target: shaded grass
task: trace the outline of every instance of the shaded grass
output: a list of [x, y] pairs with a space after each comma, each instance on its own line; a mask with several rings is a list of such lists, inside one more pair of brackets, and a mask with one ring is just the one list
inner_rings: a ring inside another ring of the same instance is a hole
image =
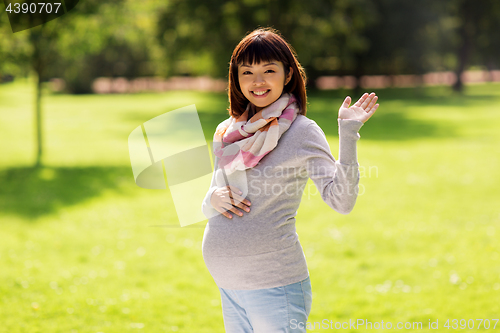
[[0, 183], [2, 187], [0, 191], [0, 212], [21, 215], [30, 220], [48, 214], [57, 213], [58, 209], [65, 206], [77, 205], [90, 198], [102, 196], [103, 191], [112, 190], [119, 192], [121, 183], [134, 181], [130, 168], [120, 167], [79, 167], [44, 168], [40, 169], [26, 167], [22, 168], [12, 168], [0, 170]]
[[[201, 253], [202, 228], [175, 228], [177, 217], [169, 191], [140, 189], [134, 184], [128, 154], [127, 140], [129, 133], [143, 122], [162, 113], [191, 104], [196, 104], [206, 139], [211, 141], [216, 125], [226, 118], [226, 94], [175, 92], [159, 94], [84, 96], [50, 95], [44, 99], [45, 169], [35, 170], [30, 167], [34, 160], [32, 109], [32, 86], [23, 81], [0, 86], [0, 218], [2, 230], [0, 246], [0, 318], [4, 332], [224, 332], [218, 291], [204, 265]], [[297, 216], [297, 230], [308, 261], [314, 296], [310, 322], [329, 319], [334, 322], [360, 318], [376, 322], [424, 322], [439, 320], [441, 332], [446, 318], [498, 318], [500, 293], [500, 248], [498, 244], [500, 229], [499, 189], [500, 141], [500, 87], [497, 83], [470, 87], [462, 97], [442, 87], [419, 89], [389, 89], [377, 91], [382, 105], [374, 117], [361, 128], [358, 146], [362, 190], [354, 211], [346, 216], [335, 213], [322, 201], [310, 180]], [[321, 92], [310, 91], [308, 116], [319, 124], [327, 136], [334, 156], [338, 155], [337, 110], [348, 91]]]

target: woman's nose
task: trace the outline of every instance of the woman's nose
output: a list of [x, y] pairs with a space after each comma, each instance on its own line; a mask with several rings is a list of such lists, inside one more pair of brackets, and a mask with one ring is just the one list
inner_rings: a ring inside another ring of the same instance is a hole
[[265, 79], [264, 81], [263, 76], [259, 75], [256, 75], [254, 82], [254, 84], [261, 85], [265, 83]]

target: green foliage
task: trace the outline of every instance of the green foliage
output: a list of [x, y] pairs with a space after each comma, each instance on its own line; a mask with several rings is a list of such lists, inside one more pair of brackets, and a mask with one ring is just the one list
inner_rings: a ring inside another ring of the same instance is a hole
[[[47, 64], [43, 80], [62, 76], [67, 82], [67, 92], [89, 93], [93, 79], [101, 76], [134, 78], [138, 76], [207, 75], [223, 78], [227, 75], [232, 50], [245, 34], [260, 26], [271, 26], [279, 30], [297, 51], [300, 60], [313, 84], [316, 77], [323, 75], [417, 74], [429, 71], [453, 70], [458, 72], [471, 66], [499, 69], [500, 39], [500, 3], [495, 0], [450, 0], [446, 1], [378, 0], [301, 1], [295, 0], [213, 0], [209, 1], [187, 0], [155, 1], [109, 0], [101, 1], [81, 1], [73, 11], [44, 26], [44, 38], [50, 40], [43, 47]], [[29, 40], [29, 32], [11, 34], [6, 14], [0, 17], [0, 73], [21, 75], [31, 71], [34, 49]]]
[[156, 69], [151, 60], [158, 56], [157, 47], [152, 41], [154, 28], [150, 20], [155, 8], [151, 5], [152, 1], [139, 3], [125, 0], [121, 1], [100, 2], [89, 14], [87, 7], [79, 8], [77, 13], [65, 22], [63, 34], [58, 41], [57, 52], [58, 64], [51, 69], [53, 75], [64, 78], [67, 82], [69, 91], [79, 93], [91, 93], [91, 83], [95, 78], [104, 76], [111, 77], [123, 76], [129, 78], [140, 76], [148, 76], [156, 74]]
[[[29, 55], [31, 51], [31, 47], [27, 39], [25, 34], [13, 34], [6, 14], [2, 13], [0, 16], [0, 79], [2, 74], [19, 75], [26, 75], [30, 72], [29, 63]], [[0, 4], [0, 9], [4, 6]]]
[[[328, 1], [317, 1], [311, 2], [278, 0], [274, 1], [259, 0], [251, 1], [222, 1], [199, 2], [195, 0], [173, 0], [159, 16], [158, 27], [158, 41], [163, 45], [171, 67], [170, 72], [179, 74], [186, 73], [195, 75], [206, 74], [222, 77], [226, 76], [228, 64], [233, 49], [245, 34], [260, 26], [271, 26], [277, 29], [287, 38], [298, 53], [302, 64], [309, 70], [312, 76], [321, 71], [336, 70], [350, 65], [349, 61], [353, 54], [367, 49], [368, 41], [362, 33], [375, 21], [372, 15], [374, 7], [371, 1], [365, 0], [332, 2]], [[194, 69], [199, 58], [190, 60], [189, 54], [196, 55], [202, 50], [204, 56], [207, 50], [212, 59], [206, 62], [208, 67], [202, 72]]]
[[[416, 74], [439, 70], [455, 70], [459, 63], [458, 48], [462, 40], [460, 29], [467, 23], [472, 43], [467, 66], [487, 64], [490, 69], [498, 68], [498, 36], [500, 17], [498, 1], [491, 0], [479, 1], [467, 0], [471, 5], [472, 18], [466, 23], [459, 9], [464, 1], [460, 0], [449, 1], [373, 0], [341, 1], [284, 1], [276, 0], [230, 1], [216, 0], [208, 2], [200, 2], [196, 0], [173, 0], [160, 14], [158, 24], [158, 42], [163, 46], [170, 65], [169, 73], [198, 75], [207, 74], [222, 77], [227, 76], [227, 65], [234, 47], [246, 33], [260, 26], [271, 26], [281, 31], [297, 51], [301, 62], [311, 79], [324, 74], [336, 75], [403, 74]], [[212, 61], [203, 60], [210, 56]]]

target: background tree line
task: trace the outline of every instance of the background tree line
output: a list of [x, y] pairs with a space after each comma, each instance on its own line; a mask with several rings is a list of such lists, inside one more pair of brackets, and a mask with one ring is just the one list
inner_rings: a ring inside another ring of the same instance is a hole
[[[306, 2], [295, 0], [239, 0], [229, 1], [171, 0], [164, 2], [149, 0], [138, 2], [127, 0], [88, 0], [80, 2], [76, 8], [64, 16], [41, 27], [13, 34], [10, 29], [5, 11], [0, 17], [0, 76], [8, 74], [22, 76], [34, 71], [42, 82], [54, 77], [65, 78], [67, 91], [73, 93], [90, 93], [93, 79], [100, 76], [133, 78], [139, 76], [208, 75], [225, 79], [232, 50], [245, 34], [259, 26], [271, 26], [279, 30], [295, 48], [313, 87], [315, 78], [321, 75], [335, 75], [420, 74], [430, 71], [452, 70], [459, 74], [468, 67], [477, 66], [492, 69], [499, 68], [500, 42], [500, 2], [493, 0], [446, 0], [442, 1], [420, 0], [320, 0]], [[462, 87], [460, 81], [454, 87], [459, 91]]]

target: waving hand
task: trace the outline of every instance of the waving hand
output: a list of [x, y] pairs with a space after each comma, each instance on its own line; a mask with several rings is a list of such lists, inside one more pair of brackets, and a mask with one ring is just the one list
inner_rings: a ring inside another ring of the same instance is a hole
[[379, 106], [376, 102], [378, 98], [375, 93], [372, 92], [371, 94], [365, 93], [353, 106], [349, 107], [351, 101], [351, 97], [347, 96], [339, 110], [339, 114], [338, 118], [343, 119], [350, 119], [362, 121], [364, 123], [373, 115]]

